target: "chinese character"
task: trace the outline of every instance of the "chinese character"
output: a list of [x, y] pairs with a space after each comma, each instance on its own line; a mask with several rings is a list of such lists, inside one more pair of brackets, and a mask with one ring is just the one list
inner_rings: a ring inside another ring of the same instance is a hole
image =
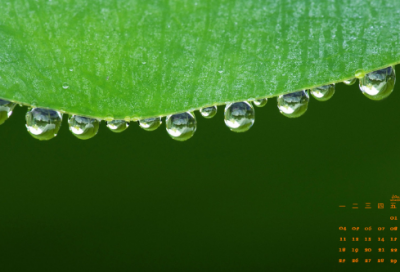
[[384, 203], [378, 203], [378, 209], [384, 209]]
[[371, 203], [366, 203], [366, 205], [365, 209], [371, 209]]
[[396, 204], [397, 203], [392, 202], [391, 205], [391, 209], [397, 209]]

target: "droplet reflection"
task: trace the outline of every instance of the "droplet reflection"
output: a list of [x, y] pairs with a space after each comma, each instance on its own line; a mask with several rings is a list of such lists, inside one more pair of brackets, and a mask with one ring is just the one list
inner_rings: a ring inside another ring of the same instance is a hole
[[161, 117], [155, 117], [153, 118], [148, 118], [141, 120], [139, 120], [139, 126], [143, 129], [147, 131], [153, 131], [157, 129], [162, 123]]
[[4, 123], [12, 114], [14, 107], [15, 109], [16, 104], [17, 103], [15, 103], [5, 100], [0, 99], [0, 125]]
[[111, 131], [116, 133], [120, 133], [124, 131], [129, 127], [129, 123], [124, 120], [114, 120], [110, 121], [107, 121], [107, 126]]
[[360, 89], [364, 95], [370, 99], [375, 100], [381, 100], [389, 96], [392, 92], [394, 88], [396, 77], [394, 68], [390, 66], [386, 68], [369, 73], [359, 80], [359, 85]]
[[250, 103], [246, 102], [238, 102], [234, 103], [230, 103], [226, 105], [224, 113], [226, 118], [224, 120], [226, 125], [231, 131], [238, 132], [244, 132], [249, 130], [253, 126], [255, 119], [255, 112], [253, 107]]
[[49, 140], [57, 136], [57, 134], [61, 126], [62, 120], [62, 115], [60, 112], [48, 109], [34, 108], [26, 113], [26, 127], [31, 136], [39, 140]]
[[209, 119], [213, 118], [216, 115], [217, 111], [217, 106], [210, 106], [212, 107], [201, 108], [200, 111], [201, 114], [204, 118]]
[[195, 117], [193, 113], [189, 112], [185, 112], [185, 113], [176, 114], [167, 116], [166, 119], [166, 129], [169, 135], [174, 139], [180, 141], [185, 141], [191, 138], [194, 134], [196, 130], [197, 126], [196, 118]]
[[320, 101], [326, 101], [330, 99], [334, 95], [335, 91], [335, 84], [331, 84], [327, 85], [321, 86], [311, 89], [310, 90], [311, 95], [317, 100]]
[[347, 85], [352, 85], [356, 82], [357, 78], [351, 78], [353, 79], [345, 80], [342, 82]]
[[94, 119], [86, 117], [84, 117], [76, 115], [71, 115], [73, 116], [70, 116], [68, 121], [69, 125], [69, 129], [78, 139], [85, 140], [89, 139], [95, 136], [98, 132], [100, 122], [98, 119]]
[[253, 104], [258, 107], [263, 107], [267, 104], [268, 100], [267, 98], [262, 98], [264, 99], [258, 99], [253, 101]]
[[304, 114], [307, 110], [309, 101], [309, 95], [307, 91], [306, 90], [302, 90], [297, 92], [283, 95], [280, 95], [277, 100], [278, 107], [280, 111], [280, 113], [287, 117], [291, 118], [295, 118], [299, 117]]

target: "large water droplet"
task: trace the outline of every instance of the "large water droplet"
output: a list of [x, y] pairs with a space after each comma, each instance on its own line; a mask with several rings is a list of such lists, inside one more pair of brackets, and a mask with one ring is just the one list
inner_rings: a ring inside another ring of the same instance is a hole
[[153, 131], [157, 129], [162, 123], [161, 117], [155, 117], [153, 118], [148, 118], [140, 120], [139, 121], [139, 126], [143, 129], [147, 131]]
[[268, 100], [267, 98], [262, 98], [264, 99], [258, 99], [253, 101], [253, 104], [258, 107], [263, 107], [267, 104]]
[[347, 85], [352, 85], [356, 82], [357, 78], [351, 78], [353, 79], [345, 80], [342, 82]]
[[316, 100], [321, 101], [326, 101], [328, 100], [334, 95], [335, 91], [335, 84], [331, 84], [327, 85], [321, 86], [314, 88], [310, 89], [311, 94]]
[[285, 116], [292, 118], [300, 117], [302, 115], [307, 111], [309, 100], [309, 95], [307, 91], [306, 90], [302, 90], [297, 92], [283, 95], [280, 95], [277, 100], [278, 107], [281, 113]]
[[68, 89], [69, 88], [69, 84], [66, 82], [65, 81], [62, 85], [63, 89]]
[[107, 121], [107, 126], [111, 131], [116, 133], [120, 133], [124, 131], [129, 127], [129, 123], [124, 120], [114, 120], [110, 121]]
[[359, 85], [360, 89], [365, 96], [373, 100], [381, 100], [389, 96], [392, 92], [394, 88], [396, 77], [394, 68], [390, 66], [386, 68], [369, 73], [359, 80]]
[[0, 99], [0, 125], [2, 124], [11, 116], [12, 112], [16, 105], [17, 104], [6, 100], [4, 100]]
[[230, 103], [226, 105], [224, 113], [225, 117], [224, 121], [226, 125], [231, 131], [238, 132], [244, 132], [249, 130], [253, 126], [255, 119], [255, 112], [253, 107], [250, 103], [246, 102], [237, 102], [235, 103]]
[[61, 126], [62, 122], [62, 115], [60, 112], [52, 110], [39, 108], [34, 108], [26, 113], [26, 126], [29, 133], [35, 138], [41, 140], [50, 140], [56, 136]]
[[167, 116], [166, 121], [166, 129], [169, 135], [174, 139], [180, 141], [184, 141], [190, 139], [194, 134], [196, 130], [197, 124], [196, 119], [194, 114], [190, 112], [186, 112], [184, 113], [176, 114]]
[[73, 135], [82, 140], [90, 139], [91, 138], [95, 136], [98, 132], [100, 122], [98, 119], [94, 119], [80, 116], [76, 115], [71, 115], [73, 116], [70, 116], [68, 121], [69, 125], [69, 129], [73, 134]]
[[217, 106], [212, 106], [210, 107], [202, 108], [199, 110], [201, 114], [203, 117], [208, 119], [212, 118], [216, 115], [217, 111]]

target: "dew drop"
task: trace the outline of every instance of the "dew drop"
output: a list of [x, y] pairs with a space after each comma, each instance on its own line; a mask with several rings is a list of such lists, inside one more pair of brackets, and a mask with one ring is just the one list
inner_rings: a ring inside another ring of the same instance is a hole
[[217, 111], [217, 106], [212, 106], [210, 107], [202, 108], [199, 110], [201, 114], [204, 118], [210, 119], [214, 117], [216, 115]]
[[16, 104], [17, 103], [15, 103], [5, 100], [0, 99], [0, 125], [4, 123], [12, 114], [14, 107], [15, 109]]
[[356, 82], [357, 78], [351, 78], [353, 79], [345, 80], [342, 82], [347, 85], [352, 85]]
[[332, 98], [335, 92], [335, 84], [331, 84], [327, 85], [321, 86], [314, 88], [310, 89], [310, 92], [311, 94], [316, 100], [321, 101], [326, 101]]
[[95, 136], [98, 132], [100, 122], [98, 119], [94, 119], [86, 117], [84, 117], [76, 115], [73, 115], [68, 118], [69, 129], [73, 134], [73, 135], [82, 140], [86, 140], [91, 138]]
[[250, 103], [246, 102], [237, 102], [233, 103], [230, 103], [226, 105], [224, 113], [224, 120], [226, 125], [231, 131], [238, 132], [244, 132], [249, 130], [253, 126], [255, 119], [255, 112], [253, 107]]
[[49, 140], [57, 136], [57, 134], [61, 126], [62, 122], [62, 114], [58, 111], [48, 109], [38, 108], [34, 108], [26, 113], [26, 127], [29, 133], [35, 138], [39, 140]]
[[263, 107], [267, 104], [268, 100], [267, 98], [262, 98], [264, 99], [258, 99], [253, 101], [253, 104], [258, 107]]
[[107, 126], [111, 131], [116, 133], [120, 133], [124, 131], [129, 127], [129, 123], [124, 120], [114, 120], [110, 121], [107, 121]]
[[197, 124], [196, 119], [194, 114], [190, 112], [186, 112], [184, 113], [176, 114], [167, 116], [166, 119], [166, 129], [169, 135], [174, 139], [180, 141], [185, 141], [191, 138], [194, 134], [196, 130], [197, 126]]
[[62, 85], [63, 90], [64, 89], [68, 89], [69, 87], [68, 83], [64, 82]]
[[143, 129], [147, 131], [153, 131], [157, 129], [162, 123], [161, 117], [155, 117], [153, 118], [148, 118], [140, 120], [139, 121], [139, 126]]
[[147, 64], [145, 63], [147, 62], [142, 62], [143, 65]]
[[283, 95], [280, 95], [277, 100], [278, 107], [280, 111], [280, 113], [287, 117], [291, 118], [295, 118], [299, 117], [304, 114], [307, 110], [309, 101], [309, 95], [307, 91], [305, 90], [304, 90], [292, 93]]
[[394, 88], [396, 77], [394, 68], [390, 66], [386, 68], [369, 73], [359, 80], [359, 85], [360, 89], [365, 96], [372, 100], [381, 100], [389, 96], [392, 92]]
[[365, 76], [365, 71], [361, 69], [357, 70], [355, 73], [355, 77], [359, 79]]

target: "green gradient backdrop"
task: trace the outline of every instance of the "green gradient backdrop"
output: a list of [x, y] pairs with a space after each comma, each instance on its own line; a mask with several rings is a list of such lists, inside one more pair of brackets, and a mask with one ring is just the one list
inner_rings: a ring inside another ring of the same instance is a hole
[[338, 264], [338, 226], [359, 218], [361, 224], [388, 225], [385, 209], [379, 216], [377, 209], [367, 216], [364, 210], [357, 211], [361, 217], [356, 217], [352, 210], [339, 210], [338, 204], [387, 202], [392, 194], [400, 194], [400, 156], [399, 85], [387, 100], [379, 102], [370, 101], [361, 94], [357, 85], [349, 86], [338, 84], [335, 96], [329, 102], [321, 102], [311, 99], [308, 112], [300, 119], [288, 119], [279, 114], [275, 99], [271, 99], [265, 108], [256, 109], [256, 123], [249, 132], [242, 134], [231, 133], [223, 124], [223, 107], [214, 119], [205, 120], [197, 113], [198, 129], [194, 138], [183, 143], [173, 141], [167, 135], [164, 125], [155, 132], [144, 132], [135, 123], [123, 134], [113, 134], [102, 124], [99, 134], [91, 140], [85, 141], [78, 140], [69, 133], [65, 117], [59, 136], [50, 142], [39, 142], [28, 135], [24, 126], [25, 108], [17, 108], [10, 120], [0, 127], [1, 172], [0, 181], [0, 266], [2, 271], [265, 271], [387, 271], [395, 266], [388, 264]]

